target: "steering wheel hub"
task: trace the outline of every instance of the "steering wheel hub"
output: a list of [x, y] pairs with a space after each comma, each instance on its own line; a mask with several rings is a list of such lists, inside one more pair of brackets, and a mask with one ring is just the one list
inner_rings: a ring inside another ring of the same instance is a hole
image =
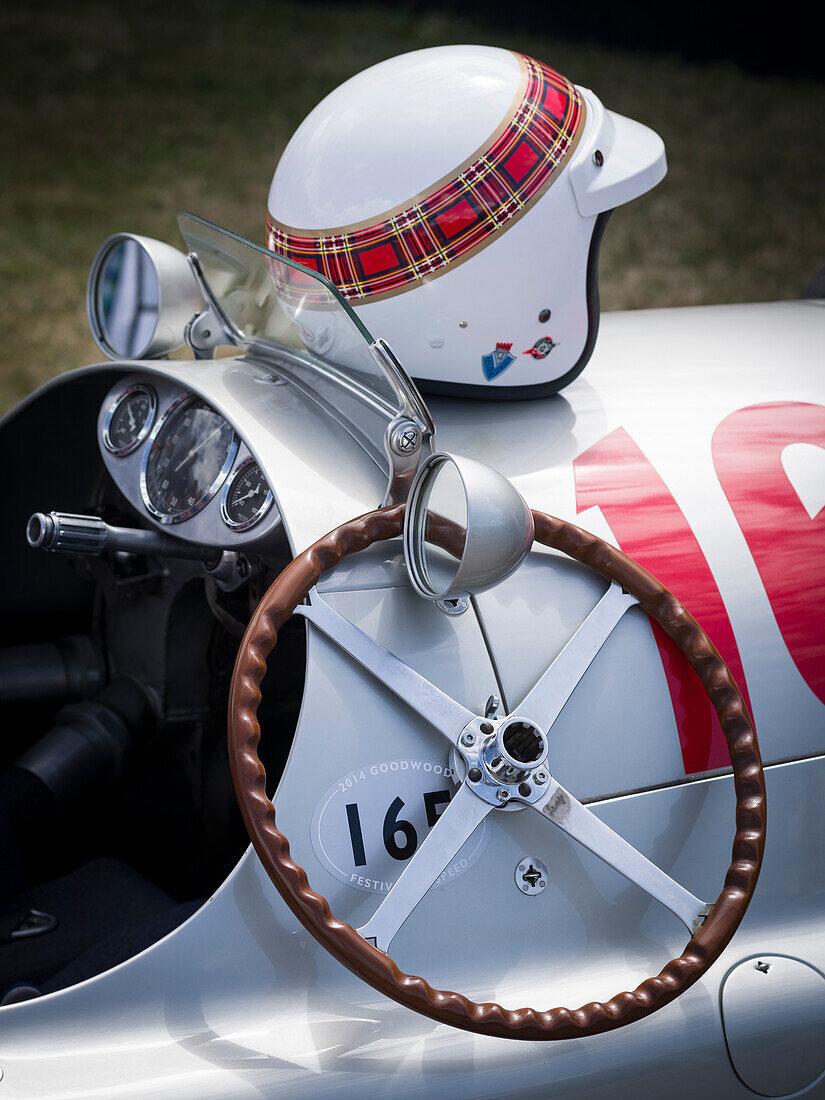
[[524, 805], [536, 802], [545, 793], [549, 775], [547, 764], [547, 739], [540, 727], [530, 720], [516, 714], [498, 719], [475, 717], [466, 725], [451, 755], [451, 764], [460, 782], [466, 782], [475, 794], [491, 806], [509, 811], [523, 809]]
[[547, 752], [547, 743], [543, 731], [530, 720], [519, 716], [511, 716], [500, 722], [496, 734], [485, 746], [484, 759], [486, 769], [492, 777], [503, 783], [520, 783], [528, 779], [532, 772], [544, 765]]

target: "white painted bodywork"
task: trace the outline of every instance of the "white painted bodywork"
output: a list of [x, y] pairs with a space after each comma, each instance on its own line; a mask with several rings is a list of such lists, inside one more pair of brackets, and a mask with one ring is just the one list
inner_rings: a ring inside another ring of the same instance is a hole
[[[808, 970], [824, 973], [825, 707], [806, 684], [788, 652], [751, 555], [714, 472], [709, 448], [715, 426], [739, 408], [768, 401], [825, 404], [825, 307], [809, 302], [607, 315], [592, 363], [563, 396], [520, 404], [432, 400], [438, 447], [488, 462], [510, 478], [531, 504], [617, 541], [598, 508], [577, 515], [571, 460], [609, 433], [623, 426], [659, 472], [693, 528], [722, 594], [742, 657], [766, 768], [769, 814], [767, 854], [757, 892], [738, 934], [705, 978], [670, 1006], [616, 1033], [558, 1044], [518, 1043], [467, 1035], [433, 1023], [379, 997], [319, 948], [290, 913], [249, 850], [217, 893], [183, 926], [141, 955], [74, 988], [0, 1011], [0, 1095], [12, 1098], [321, 1096], [614, 1098], [634, 1092], [711, 1100], [753, 1096], [732, 1070], [721, 1023], [720, 989], [733, 966], [764, 954], [793, 957], [808, 965], [797, 996], [806, 999], [803, 1015], [825, 1028], [825, 985], [808, 980]], [[534, 813], [494, 813], [487, 848], [464, 873], [426, 897], [393, 942], [392, 954], [402, 968], [440, 986], [512, 1006], [578, 1005], [633, 987], [683, 949], [686, 934], [677, 919]], [[665, 678], [646, 618], [634, 609], [620, 623], [552, 730], [552, 773], [619, 833], [700, 898], [716, 897], [731, 855], [734, 800], [726, 773], [686, 778]], [[478, 712], [501, 683], [513, 707], [571, 636], [605, 586], [583, 569], [542, 550], [466, 614], [452, 619], [416, 598], [407, 584], [398, 542], [348, 561], [319, 586], [330, 604], [468, 708]], [[304, 702], [293, 748], [274, 803], [295, 857], [338, 916], [362, 925], [379, 899], [332, 876], [317, 856], [311, 840], [312, 813], [333, 784], [351, 770], [396, 757], [447, 761], [449, 745], [322, 635], [310, 629]], [[263, 398], [246, 362], [219, 360], [203, 364], [161, 364], [151, 368], [187, 380], [237, 425], [271, 481], [293, 548], [301, 549], [337, 523], [379, 504], [384, 485], [343, 432], [322, 439], [321, 421], [297, 406], [284, 385]], [[515, 889], [512, 869], [527, 852], [550, 867], [550, 887], [534, 898]], [[793, 482], [811, 510], [821, 483], [812, 472], [820, 448], [800, 453]], [[805, 1094], [825, 1098], [821, 1075]], [[775, 1009], [766, 998], [759, 1026]]]

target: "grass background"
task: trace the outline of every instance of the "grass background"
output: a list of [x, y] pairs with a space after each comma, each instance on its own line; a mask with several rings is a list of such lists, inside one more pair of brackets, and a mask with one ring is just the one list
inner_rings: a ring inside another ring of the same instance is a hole
[[388, 56], [425, 46], [468, 41], [514, 48], [533, 54], [598, 93], [605, 105], [653, 126], [665, 139], [670, 172], [661, 186], [613, 216], [605, 236], [600, 269], [603, 309], [796, 298], [825, 259], [825, 86], [811, 79], [752, 76], [727, 63], [687, 63], [676, 58], [564, 41], [546, 29], [505, 31], [460, 15], [414, 9], [258, 0], [190, 0], [105, 3], [99, 1], [5, 7], [0, 15], [4, 60], [0, 73], [0, 412], [56, 371], [100, 359], [85, 320], [85, 281], [90, 261], [102, 239], [117, 231], [133, 231], [181, 245], [173, 217], [179, 208], [190, 209], [262, 242], [266, 195], [276, 161], [295, 127], [319, 99], [352, 74]]

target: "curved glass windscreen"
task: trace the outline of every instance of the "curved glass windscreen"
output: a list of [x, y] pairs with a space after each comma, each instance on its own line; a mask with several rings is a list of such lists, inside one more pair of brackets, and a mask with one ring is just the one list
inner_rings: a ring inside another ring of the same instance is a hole
[[394, 411], [403, 403], [371, 354], [372, 336], [330, 282], [304, 267], [194, 215], [181, 212], [177, 221], [189, 251], [196, 255], [204, 277], [214, 297], [242, 346], [269, 345], [286, 354], [286, 364], [300, 367], [301, 363], [326, 369], [355, 384]]

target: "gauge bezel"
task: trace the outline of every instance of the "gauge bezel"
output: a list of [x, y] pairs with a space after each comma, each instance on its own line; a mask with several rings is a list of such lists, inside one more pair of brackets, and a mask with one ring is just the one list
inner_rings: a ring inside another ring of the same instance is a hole
[[[223, 521], [230, 529], [240, 532], [248, 530], [261, 521], [271, 508], [274, 496], [257, 459], [250, 454], [234, 469], [224, 486], [221, 498], [221, 514]], [[267, 487], [267, 494], [263, 503], [258, 511], [250, 520], [240, 523], [232, 520], [229, 514], [228, 507], [229, 495], [238, 478], [247, 467], [253, 464], [258, 465], [262, 477]]]
[[149, 513], [163, 525], [176, 525], [192, 518], [207, 506], [222, 486], [233, 466], [239, 449], [239, 441], [237, 433], [232, 425], [232, 438], [227, 456], [220, 471], [208, 489], [194, 504], [182, 512], [173, 514], [163, 512], [154, 505], [150, 499], [147, 484], [147, 471], [149, 459], [154, 447], [158, 436], [167, 422], [189, 402], [200, 401], [227, 423], [226, 418], [199, 394], [191, 391], [184, 391], [169, 405], [158, 419], [152, 431], [141, 463], [140, 478], [140, 491], [144, 505]]
[[[128, 387], [117, 395], [112, 401], [107, 412], [102, 434], [103, 444], [110, 453], [117, 457], [124, 457], [134, 452], [144, 441], [152, 430], [157, 412], [157, 396], [153, 388], [143, 383], [137, 383]], [[120, 448], [116, 447], [111, 439], [109, 432], [110, 426], [115, 414], [122, 403], [135, 392], [141, 392], [148, 396], [150, 403], [150, 409], [143, 427], [134, 441], [126, 447]]]

